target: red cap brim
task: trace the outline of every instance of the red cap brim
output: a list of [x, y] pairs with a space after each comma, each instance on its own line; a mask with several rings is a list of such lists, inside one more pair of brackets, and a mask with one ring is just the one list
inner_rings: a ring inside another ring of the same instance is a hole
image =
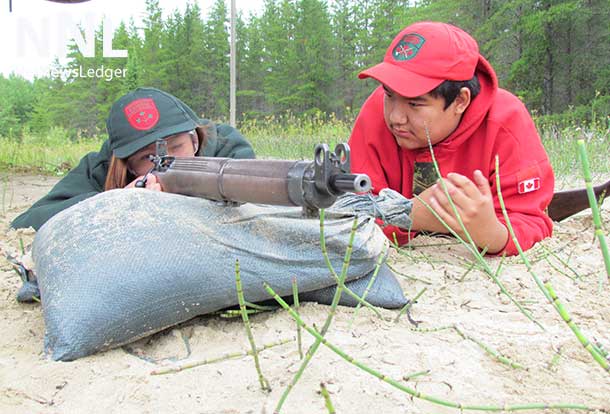
[[429, 92], [441, 84], [445, 80], [425, 76], [412, 72], [406, 70], [395, 65], [385, 62], [379, 64], [361, 72], [358, 76], [361, 79], [369, 77], [373, 78], [385, 85], [398, 94], [405, 97], [415, 97], [423, 95]]

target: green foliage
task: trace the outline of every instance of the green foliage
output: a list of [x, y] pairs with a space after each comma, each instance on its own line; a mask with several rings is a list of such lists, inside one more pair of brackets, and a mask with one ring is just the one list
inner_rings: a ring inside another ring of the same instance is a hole
[[[391, 40], [405, 26], [419, 20], [443, 21], [461, 26], [478, 40], [482, 53], [496, 69], [500, 84], [518, 95], [532, 112], [555, 124], [607, 123], [610, 110], [610, 34], [610, 3], [606, 0], [400, 0], [334, 0], [265, 0], [262, 13], [239, 16], [237, 24], [237, 115], [243, 120], [257, 119], [263, 122], [270, 116], [287, 113], [314, 115], [319, 112], [334, 113], [340, 119], [350, 119], [377, 84], [374, 80], [357, 80], [357, 73], [381, 61]], [[190, 0], [183, 9], [161, 11], [159, 0], [147, 0], [143, 22], [137, 25], [132, 20], [117, 27], [113, 39], [113, 48], [128, 50], [128, 58], [102, 58], [102, 27], [96, 28], [96, 57], [86, 59], [72, 41], [66, 65], [55, 64], [59, 77], [42, 77], [31, 82], [17, 76], [0, 77], [0, 136], [19, 136], [25, 131], [43, 133], [56, 125], [66, 129], [68, 138], [103, 134], [110, 106], [121, 95], [140, 86], [159, 87], [181, 98], [200, 115], [222, 121], [229, 117], [229, 40], [227, 0], [215, 0], [209, 15], [203, 16], [197, 1]], [[124, 75], [110, 80], [98, 77], [78, 77], [73, 73], [99, 68], [125, 70]]]
[[20, 76], [12, 74], [7, 78], [0, 74], [0, 134], [13, 135], [20, 135], [23, 127], [30, 121], [35, 100], [34, 85]]

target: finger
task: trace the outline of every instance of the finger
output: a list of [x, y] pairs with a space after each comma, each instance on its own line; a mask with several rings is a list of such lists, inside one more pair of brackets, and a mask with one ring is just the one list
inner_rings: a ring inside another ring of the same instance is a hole
[[454, 211], [448, 198], [450, 197], [453, 202], [458, 209], [459, 210], [469, 205], [472, 201], [463, 190], [462, 188], [457, 187], [449, 180], [443, 180], [437, 184], [437, 190], [433, 193], [439, 202], [443, 205], [445, 209], [449, 211]]
[[434, 211], [442, 220], [441, 224], [443, 224], [442, 222], [451, 229], [456, 230], [458, 227], [458, 223], [452, 211], [450, 212], [442, 205], [439, 202], [434, 196], [431, 196], [429, 200], [430, 206]]
[[152, 175], [153, 174], [148, 174], [146, 184], [146, 188], [148, 189], [152, 189], [154, 186], [159, 185], [156, 176]]
[[454, 173], [449, 173], [446, 179], [459, 188], [465, 193], [468, 198], [474, 199], [480, 196], [481, 192], [476, 184], [472, 181], [466, 177], [460, 174]]
[[491, 190], [490, 185], [488, 180], [483, 174], [480, 170], [475, 170], [474, 175], [474, 181], [478, 188], [482, 195], [489, 196], [491, 195]]

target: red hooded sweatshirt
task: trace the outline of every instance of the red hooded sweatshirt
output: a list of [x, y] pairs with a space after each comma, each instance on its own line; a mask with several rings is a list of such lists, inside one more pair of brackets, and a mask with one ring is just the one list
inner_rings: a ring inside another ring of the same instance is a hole
[[[501, 190], [508, 214], [520, 246], [525, 250], [552, 233], [552, 220], [544, 213], [554, 193], [554, 178], [553, 171], [532, 119], [522, 102], [508, 91], [498, 88], [496, 75], [487, 61], [480, 56], [476, 71], [481, 87], [480, 93], [473, 99], [455, 131], [445, 139], [432, 147], [443, 178], [450, 172], [460, 173], [472, 180], [474, 171], [478, 168], [488, 178], [494, 198], [495, 211], [500, 222], [505, 223], [497, 195], [495, 168], [495, 156], [499, 155]], [[407, 150], [399, 147], [384, 120], [383, 110], [384, 90], [380, 85], [366, 100], [356, 120], [349, 142], [351, 150], [351, 165], [353, 173], [367, 173], [372, 181], [374, 194], [387, 187], [402, 193], [406, 198], [412, 198], [414, 162], [432, 162], [429, 149]], [[387, 226], [382, 230], [391, 241], [395, 232], [400, 245], [407, 243], [414, 234], [394, 226]], [[498, 254], [516, 255], [518, 251], [510, 235], [506, 247]]]

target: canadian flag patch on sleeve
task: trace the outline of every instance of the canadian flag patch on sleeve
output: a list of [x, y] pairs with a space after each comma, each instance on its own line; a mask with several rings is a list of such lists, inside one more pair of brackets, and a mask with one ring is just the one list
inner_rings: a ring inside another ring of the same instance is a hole
[[541, 181], [540, 175], [540, 171], [537, 165], [519, 171], [517, 175], [517, 185], [519, 194], [523, 194], [535, 191], [540, 189]]

